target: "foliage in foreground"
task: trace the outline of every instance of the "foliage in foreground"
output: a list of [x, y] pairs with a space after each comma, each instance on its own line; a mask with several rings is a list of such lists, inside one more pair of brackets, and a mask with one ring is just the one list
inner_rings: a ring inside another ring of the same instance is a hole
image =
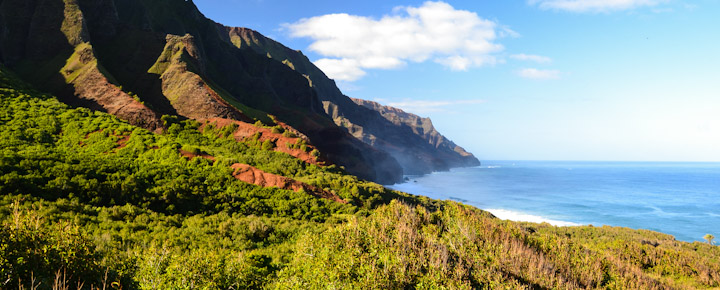
[[521, 223], [497, 220], [488, 213], [465, 205], [448, 202], [442, 210], [433, 212], [421, 206], [411, 206], [393, 201], [390, 205], [379, 208], [368, 218], [356, 218], [343, 225], [329, 229], [320, 236], [307, 235], [297, 241], [292, 261], [280, 273], [275, 286], [279, 288], [321, 288], [328, 285], [337, 289], [366, 288], [382, 289], [423, 288], [500, 288], [504, 287], [557, 288], [600, 288], [623, 289], [699, 288], [720, 286], [720, 248], [697, 242], [693, 243], [678, 242], [671, 236], [649, 231], [607, 227], [556, 227], [546, 224]]
[[[720, 287], [720, 248], [702, 243], [684, 243], [660, 233], [608, 227], [555, 227], [545, 224], [518, 223], [498, 220], [485, 212], [455, 203], [435, 201], [398, 193], [344, 174], [339, 168], [310, 165], [288, 155], [262, 149], [262, 144], [236, 142], [223, 127], [199, 131], [197, 122], [168, 119], [168, 131], [161, 136], [131, 126], [108, 115], [80, 108], [73, 109], [31, 90], [0, 71], [0, 288], [50, 287], [61, 272], [66, 284], [129, 289], [350, 288], [645, 288], [699, 288]], [[332, 191], [350, 202], [346, 206], [299, 192], [254, 186], [232, 179], [230, 164], [244, 163]], [[215, 160], [182, 157], [179, 149], [213, 155]]]
[[[649, 231], [607, 227], [556, 227], [546, 224], [519, 223], [499, 220], [487, 213], [467, 206], [447, 201], [440, 210], [432, 211], [421, 205], [413, 206], [396, 201], [380, 207], [369, 216], [355, 216], [340, 224], [320, 223], [288, 219], [224, 214], [187, 216], [167, 216], [132, 206], [90, 207], [66, 201], [51, 202], [25, 197], [5, 197], [1, 208], [4, 218], [0, 251], [4, 278], [14, 278], [6, 285], [13, 289], [20, 281], [29, 281], [31, 273], [41, 281], [51, 281], [58, 269], [66, 270], [75, 280], [92, 286], [108, 282], [128, 288], [155, 289], [200, 288], [220, 289], [241, 288], [309, 289], [324, 288], [349, 289], [447, 288], [454, 289], [489, 288], [600, 288], [623, 289], [708, 288], [720, 286], [720, 248], [703, 243], [678, 242], [670, 236]], [[26, 199], [22, 210], [12, 210], [11, 200]]]

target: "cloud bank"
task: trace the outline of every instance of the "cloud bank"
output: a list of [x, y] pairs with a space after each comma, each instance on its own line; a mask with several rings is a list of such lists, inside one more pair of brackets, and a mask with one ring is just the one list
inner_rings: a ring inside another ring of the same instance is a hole
[[503, 46], [495, 42], [499, 37], [517, 35], [517, 33], [492, 21], [481, 18], [474, 12], [459, 10], [444, 2], [426, 2], [418, 7], [396, 7], [391, 15], [386, 15], [379, 19], [345, 14], [331, 14], [302, 19], [295, 23], [284, 25], [292, 37], [313, 39], [309, 49], [325, 57], [314, 63], [331, 78], [343, 81], [353, 81], [363, 77], [368, 69], [391, 69], [401, 67], [410, 62], [420, 63], [431, 60], [452, 70], [463, 71], [468, 69], [499, 62], [493, 54], [503, 50]]
[[408, 112], [412, 112], [416, 114], [419, 114], [445, 111], [447, 106], [464, 105], [469, 105], [482, 104], [486, 102], [485, 100], [449, 100], [437, 101], [415, 100], [406, 99], [402, 101], [396, 102], [391, 102], [387, 105], [394, 107], [402, 109]]
[[605, 12], [625, 10], [633, 9], [644, 6], [655, 6], [664, 0], [530, 0], [527, 2], [531, 5], [537, 5], [542, 9], [561, 10], [573, 12]]
[[520, 54], [512, 54], [514, 55], [510, 55], [510, 58], [523, 61], [531, 61], [539, 63], [549, 63], [553, 60], [552, 59], [548, 57], [536, 55]]
[[526, 68], [516, 72], [521, 77], [530, 79], [543, 80], [560, 79], [560, 72], [557, 70], [543, 70], [532, 68]]

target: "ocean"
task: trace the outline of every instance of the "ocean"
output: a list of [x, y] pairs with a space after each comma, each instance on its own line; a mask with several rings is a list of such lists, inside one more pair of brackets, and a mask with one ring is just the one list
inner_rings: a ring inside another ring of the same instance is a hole
[[447, 172], [438, 172], [422, 176], [408, 176], [408, 182], [389, 186], [397, 190], [438, 199], [449, 199], [472, 205], [490, 212], [500, 218], [519, 221], [544, 222], [559, 226], [592, 225], [596, 226], [607, 225], [651, 230], [673, 235], [678, 241], [702, 241], [705, 234], [720, 236], [720, 163], [640, 162], [483, 161], [483, 166], [467, 168], [457, 168]]

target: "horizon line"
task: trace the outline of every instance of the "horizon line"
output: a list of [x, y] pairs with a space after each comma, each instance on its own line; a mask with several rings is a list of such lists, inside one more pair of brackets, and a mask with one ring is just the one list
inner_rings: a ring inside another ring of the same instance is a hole
[[632, 162], [655, 163], [720, 163], [720, 160], [710, 161], [692, 161], [670, 160], [591, 160], [569, 159], [564, 160], [562, 159], [479, 159], [480, 162], [487, 161], [511, 161], [534, 162]]

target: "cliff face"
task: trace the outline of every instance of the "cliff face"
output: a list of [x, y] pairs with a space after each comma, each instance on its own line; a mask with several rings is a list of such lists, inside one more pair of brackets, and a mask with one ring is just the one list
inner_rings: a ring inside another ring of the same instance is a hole
[[[444, 170], [454, 167], [480, 166], [480, 162], [470, 153], [442, 135], [435, 129], [430, 119], [421, 117], [390, 106], [384, 106], [376, 102], [352, 98], [355, 103], [375, 111], [398, 128], [402, 128], [405, 135], [386, 135], [379, 138], [370, 134], [352, 134], [375, 146], [391, 153], [404, 167], [421, 168], [435, 170]], [[415, 146], [408, 144], [403, 148], [398, 148], [393, 144], [402, 144], [409, 128], [414, 136], [419, 136], [426, 143], [421, 145]], [[426, 145], [431, 145], [429, 149]], [[413, 172], [409, 170], [405, 172]]]
[[1, 62], [14, 70], [27, 81], [45, 90], [55, 93], [68, 103], [105, 111], [116, 115], [134, 124], [153, 130], [158, 129], [161, 123], [158, 115], [152, 110], [126, 92], [122, 91], [105, 72], [105, 68], [98, 60], [90, 40], [90, 35], [87, 20], [80, 10], [80, 3], [76, 0], [8, 0], [0, 2], [0, 52]]
[[398, 161], [403, 168], [405, 174], [423, 174], [455, 167], [476, 166], [481, 164], [475, 157], [437, 132], [428, 118], [424, 118], [373, 102], [348, 98], [338, 89], [334, 81], [330, 79], [305, 56], [299, 51], [293, 50], [250, 29], [245, 28], [225, 27], [229, 41], [239, 48], [251, 50], [274, 59], [288, 66], [308, 78], [319, 99], [322, 101], [325, 112], [332, 118], [336, 125], [344, 128], [355, 137], [372, 146], [389, 153]]
[[25, 80], [75, 106], [83, 106], [112, 113], [129, 122], [158, 132], [162, 131], [161, 115], [176, 115], [201, 121], [218, 118], [249, 122], [261, 121], [269, 125], [281, 122], [300, 132], [332, 162], [345, 167], [347, 171], [362, 178], [387, 184], [400, 181], [404, 173], [424, 173], [468, 164], [456, 162], [457, 156], [439, 154], [434, 144], [402, 122], [396, 124], [378, 111], [357, 104], [342, 94], [333, 81], [328, 78], [301, 53], [290, 49], [249, 29], [225, 27], [204, 17], [189, 0], [0, 0], [0, 62], [14, 71]]

